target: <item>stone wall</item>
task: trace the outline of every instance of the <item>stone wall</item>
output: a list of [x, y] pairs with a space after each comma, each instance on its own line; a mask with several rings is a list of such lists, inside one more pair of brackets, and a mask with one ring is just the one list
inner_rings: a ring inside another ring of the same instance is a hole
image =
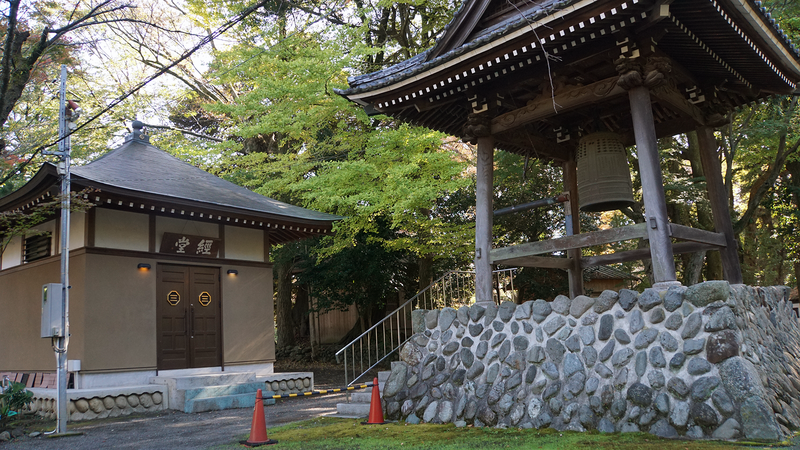
[[298, 372], [294, 373], [277, 373], [270, 375], [257, 377], [258, 381], [262, 381], [266, 383], [266, 389], [275, 393], [271, 395], [281, 395], [298, 394], [314, 390], [313, 372]]
[[436, 423], [454, 422], [457, 426], [550, 427], [560, 430], [645, 431], [664, 437], [719, 438], [776, 441], [800, 426], [800, 360], [800, 327], [788, 301], [789, 290], [784, 287], [757, 288], [712, 281], [689, 287], [674, 287], [667, 291], [604, 291], [599, 298], [558, 296], [552, 303], [538, 300], [520, 305], [509, 303], [484, 308], [479, 306], [413, 312], [414, 336], [404, 346], [383, 392], [387, 418]]
[[[84, 389], [71, 389], [67, 391], [69, 421], [78, 421], [122, 416], [138, 413], [160, 411], [168, 408], [167, 402], [166, 387], [159, 385], [112, 388]], [[28, 408], [42, 417], [53, 419], [57, 418], [57, 391], [53, 389], [42, 389], [34, 388], [29, 390], [34, 394], [32, 401]]]

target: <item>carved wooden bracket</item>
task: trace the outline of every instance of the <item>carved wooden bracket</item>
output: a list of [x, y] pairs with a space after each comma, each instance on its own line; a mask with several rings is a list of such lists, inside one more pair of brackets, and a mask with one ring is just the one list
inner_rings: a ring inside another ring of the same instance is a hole
[[477, 138], [491, 135], [491, 118], [489, 114], [485, 113], [478, 114], [474, 113], [470, 113], [467, 119], [467, 123], [464, 125], [462, 133], [462, 141], [471, 143], [472, 145], [477, 144]]
[[627, 91], [635, 87], [642, 86], [652, 89], [665, 84], [671, 71], [671, 62], [667, 57], [649, 57], [643, 68], [638, 58], [634, 58], [622, 57], [615, 61], [616, 69], [620, 75], [616, 84]]

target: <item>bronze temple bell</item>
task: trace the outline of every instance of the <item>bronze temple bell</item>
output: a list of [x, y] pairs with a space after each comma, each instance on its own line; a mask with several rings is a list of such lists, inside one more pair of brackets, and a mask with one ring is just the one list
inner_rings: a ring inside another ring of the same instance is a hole
[[587, 212], [598, 212], [621, 209], [633, 205], [632, 187], [626, 152], [620, 138], [616, 133], [608, 132], [598, 132], [587, 135], [580, 140], [577, 152], [577, 175], [578, 193], [581, 210]]

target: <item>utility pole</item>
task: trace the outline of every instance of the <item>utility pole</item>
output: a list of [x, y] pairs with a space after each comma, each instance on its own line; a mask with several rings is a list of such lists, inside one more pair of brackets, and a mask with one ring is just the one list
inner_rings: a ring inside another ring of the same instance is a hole
[[66, 98], [66, 87], [67, 71], [66, 66], [62, 64], [60, 80], [59, 129], [58, 151], [51, 153], [60, 157], [58, 171], [61, 177], [61, 270], [60, 281], [62, 292], [61, 315], [62, 331], [61, 335], [53, 338], [53, 345], [57, 362], [57, 426], [55, 433], [64, 435], [67, 431], [68, 410], [67, 405], [67, 352], [69, 341], [69, 246], [70, 224], [70, 135], [70, 127], [77, 118], [80, 112], [76, 104]]

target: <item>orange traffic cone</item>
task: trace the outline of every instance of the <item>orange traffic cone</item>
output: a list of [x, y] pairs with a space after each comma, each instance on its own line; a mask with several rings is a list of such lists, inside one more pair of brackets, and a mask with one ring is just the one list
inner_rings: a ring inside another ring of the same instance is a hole
[[251, 430], [249, 439], [245, 441], [240, 441], [240, 444], [250, 447], [255, 447], [259, 446], [276, 444], [279, 441], [272, 440], [268, 438], [267, 433], [264, 412], [262, 390], [258, 388], [251, 426]]
[[370, 410], [368, 420], [367, 422], [362, 422], [362, 425], [373, 424], [385, 424], [382, 405], [381, 402], [379, 384], [378, 378], [376, 377], [373, 382], [373, 388], [371, 398]]

